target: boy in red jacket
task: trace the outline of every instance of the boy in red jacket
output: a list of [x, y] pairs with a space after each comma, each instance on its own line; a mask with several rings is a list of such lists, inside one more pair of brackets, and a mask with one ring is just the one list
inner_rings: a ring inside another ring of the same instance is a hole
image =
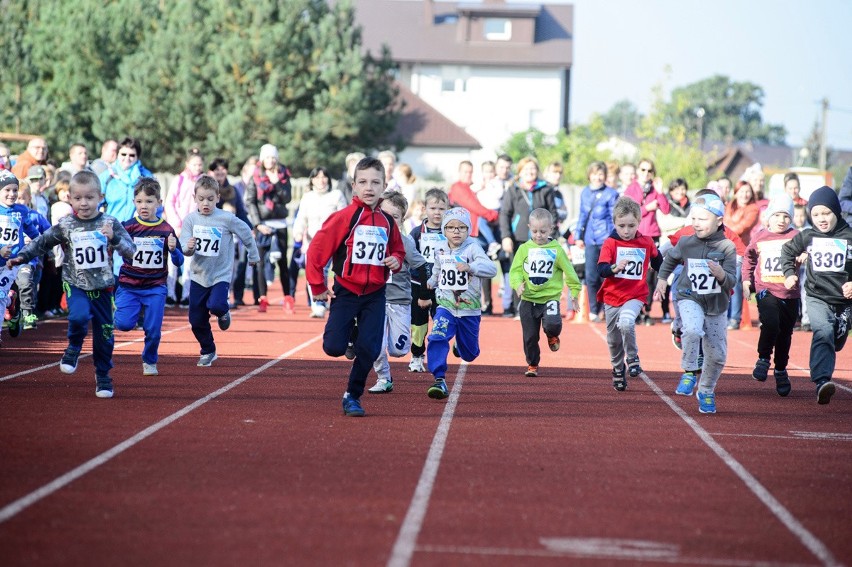
[[[400, 270], [405, 254], [404, 244], [391, 216], [379, 207], [386, 184], [383, 164], [375, 158], [367, 157], [356, 164], [353, 185], [354, 196], [352, 204], [330, 216], [311, 242], [311, 249], [306, 261], [306, 277], [315, 301], [331, 299], [330, 310], [323, 337], [323, 351], [336, 358], [345, 354], [356, 320], [359, 332], [353, 344], [355, 355], [342, 405], [345, 416], [360, 417], [365, 414], [359, 400], [364, 391], [367, 377], [379, 355], [383, 336], [385, 316], [385, 285], [392, 273]], [[335, 278], [333, 288], [329, 289], [322, 270], [331, 258]]]

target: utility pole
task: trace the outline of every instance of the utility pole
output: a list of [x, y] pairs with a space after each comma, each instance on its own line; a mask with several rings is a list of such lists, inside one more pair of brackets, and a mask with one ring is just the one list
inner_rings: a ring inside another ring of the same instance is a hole
[[825, 171], [827, 164], [827, 150], [826, 141], [827, 125], [826, 125], [829, 103], [828, 98], [823, 98], [821, 102], [822, 106], [822, 123], [820, 135], [820, 149], [818, 165], [819, 169]]

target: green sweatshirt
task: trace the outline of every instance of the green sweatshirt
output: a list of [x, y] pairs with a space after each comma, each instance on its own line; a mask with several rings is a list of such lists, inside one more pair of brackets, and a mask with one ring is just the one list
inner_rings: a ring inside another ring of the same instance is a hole
[[520, 245], [515, 253], [510, 272], [510, 286], [516, 291], [520, 284], [524, 283], [523, 299], [533, 303], [542, 304], [552, 300], [558, 300], [561, 296], [563, 287], [567, 286], [573, 299], [577, 299], [582, 286], [571, 263], [566, 254], [557, 240], [550, 240], [547, 244], [540, 246], [529, 240]]

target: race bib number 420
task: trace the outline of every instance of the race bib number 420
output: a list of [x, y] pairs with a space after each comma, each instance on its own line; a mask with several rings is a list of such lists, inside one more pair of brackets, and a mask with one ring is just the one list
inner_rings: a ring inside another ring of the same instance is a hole
[[616, 264], [620, 264], [622, 260], [626, 260], [626, 264], [623, 270], [615, 275], [615, 277], [632, 280], [641, 280], [645, 278], [644, 269], [644, 263], [647, 251], [644, 249], [629, 247], [617, 247], [616, 258]]
[[160, 237], [134, 237], [134, 241], [136, 248], [132, 264], [135, 267], [143, 269], [151, 269], [162, 268], [165, 266], [164, 259], [164, 239]]
[[90, 269], [101, 268], [107, 266], [109, 257], [108, 250], [108, 244], [106, 236], [99, 231], [88, 231], [84, 232], [75, 232], [71, 233], [71, 246], [75, 264], [78, 269]]
[[196, 240], [195, 254], [206, 256], [214, 257], [219, 255], [221, 245], [222, 233], [221, 229], [200, 225], [193, 225], [193, 236]]
[[356, 226], [354, 231], [352, 257], [352, 264], [365, 264], [379, 266], [384, 266], [383, 261], [386, 255], [388, 240], [388, 234], [385, 228], [372, 226]]

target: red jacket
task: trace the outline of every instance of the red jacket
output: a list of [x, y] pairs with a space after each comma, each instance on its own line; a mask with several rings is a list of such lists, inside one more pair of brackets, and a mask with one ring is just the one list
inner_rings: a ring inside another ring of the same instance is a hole
[[457, 206], [465, 208], [470, 214], [471, 220], [471, 225], [470, 236], [474, 237], [478, 236], [478, 218], [483, 217], [489, 222], [495, 222], [499, 216], [496, 210], [489, 209], [483, 206], [472, 189], [470, 184], [458, 181], [452, 185], [448, 194], [449, 200], [452, 206]]
[[[661, 236], [661, 230], [656, 219], [656, 210], [658, 210], [663, 214], [669, 214], [671, 209], [670, 203], [665, 195], [656, 191], [653, 185], [647, 196], [637, 181], [634, 181], [625, 191], [623, 196], [628, 197], [640, 204], [642, 216], [638, 229], [638, 233], [654, 238]], [[651, 211], [647, 210], [646, 206], [655, 200], [658, 205], [658, 209]]]
[[383, 212], [378, 203], [375, 209], [370, 209], [356, 195], [349, 206], [330, 215], [311, 242], [306, 261], [306, 278], [313, 294], [324, 293], [328, 288], [323, 276], [323, 269], [331, 258], [336, 282], [356, 295], [365, 295], [379, 290], [385, 285], [391, 272], [381, 261], [388, 256], [396, 257], [401, 268], [405, 255], [404, 243], [392, 217]]

